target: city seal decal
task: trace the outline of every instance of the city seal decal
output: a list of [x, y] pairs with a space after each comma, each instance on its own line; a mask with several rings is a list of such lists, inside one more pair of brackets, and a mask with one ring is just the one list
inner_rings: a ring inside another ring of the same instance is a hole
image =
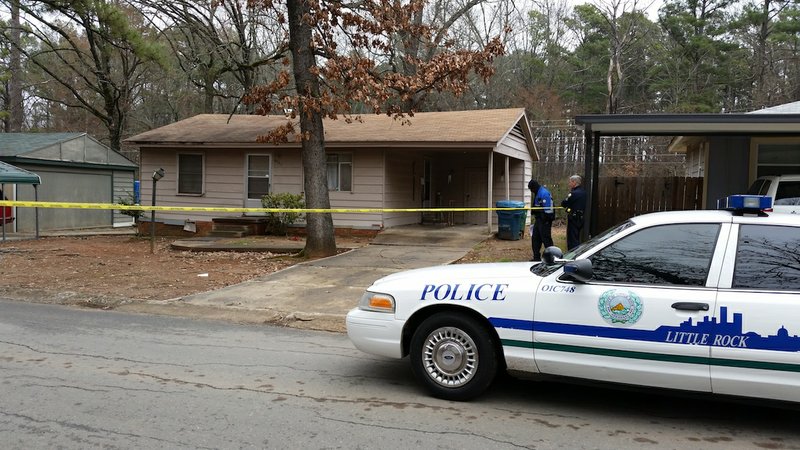
[[615, 289], [604, 292], [601, 296], [598, 303], [599, 314], [610, 324], [634, 324], [639, 320], [642, 314], [643, 305], [639, 297], [631, 291], [624, 289]]

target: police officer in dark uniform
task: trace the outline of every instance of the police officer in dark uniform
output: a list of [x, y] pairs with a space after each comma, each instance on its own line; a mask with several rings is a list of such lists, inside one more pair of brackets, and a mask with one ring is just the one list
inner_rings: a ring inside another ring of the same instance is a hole
[[541, 247], [547, 248], [553, 245], [551, 234], [552, 223], [555, 217], [552, 195], [546, 187], [540, 185], [536, 180], [530, 179], [528, 187], [532, 195], [532, 212], [533, 222], [531, 226], [532, 261], [541, 261]]
[[561, 202], [561, 206], [564, 207], [567, 213], [567, 244], [568, 250], [571, 250], [580, 244], [580, 237], [584, 222], [584, 212], [586, 208], [586, 192], [581, 185], [583, 179], [578, 175], [574, 175], [569, 178], [570, 194]]

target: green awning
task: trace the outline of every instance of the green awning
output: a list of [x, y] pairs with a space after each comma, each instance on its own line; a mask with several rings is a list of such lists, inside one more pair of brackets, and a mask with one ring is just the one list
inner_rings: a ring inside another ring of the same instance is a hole
[[4, 183], [15, 184], [41, 184], [41, 178], [36, 174], [28, 171], [0, 161], [0, 184]]

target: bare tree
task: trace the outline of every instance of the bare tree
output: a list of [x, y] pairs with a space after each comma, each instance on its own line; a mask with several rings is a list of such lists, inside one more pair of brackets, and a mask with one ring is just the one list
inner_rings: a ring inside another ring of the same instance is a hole
[[[264, 82], [265, 76], [258, 69], [275, 64], [288, 50], [284, 38], [286, 31], [275, 17], [267, 15], [256, 3], [244, 0], [208, 1], [180, 0], [168, 2], [157, 0], [140, 0], [139, 4], [150, 12], [152, 26], [159, 29], [175, 55], [177, 64], [191, 82], [201, 90], [204, 97], [203, 112], [234, 111], [244, 93], [250, 92], [258, 82]], [[229, 100], [224, 108], [215, 106], [215, 99]]]
[[37, 40], [38, 45], [31, 50], [19, 44], [15, 47], [26, 57], [28, 63], [34, 66], [56, 85], [52, 89], [47, 82], [39, 85], [36, 95], [50, 102], [84, 110], [100, 121], [107, 130], [109, 146], [116, 150], [120, 149], [127, 115], [135, 101], [134, 97], [145, 69], [144, 61], [156, 61], [160, 56], [158, 48], [147, 43], [141, 28], [137, 29], [141, 18], [134, 9], [123, 9], [114, 4], [101, 1], [85, 1], [63, 2], [47, 0], [20, 3], [20, 9], [26, 13], [26, 21], [21, 28], [24, 33]]
[[[349, 5], [336, 1], [297, 0], [286, 2], [289, 28], [288, 43], [292, 59], [285, 62], [291, 66], [293, 76], [286, 70], [279, 74], [273, 82], [256, 88], [246, 100], [259, 106], [258, 111], [264, 114], [274, 111], [291, 111], [291, 120], [262, 139], [279, 143], [293, 137], [302, 141], [307, 205], [312, 208], [327, 208], [329, 204], [322, 118], [337, 118], [343, 114], [348, 122], [359, 118], [350, 115], [352, 103], [359, 103], [376, 113], [384, 113], [407, 121], [417, 98], [428, 91], [447, 91], [462, 95], [468, 87], [470, 72], [486, 80], [493, 74], [492, 60], [504, 52], [500, 39], [493, 39], [482, 48], [474, 50], [459, 49], [443, 38], [439, 47], [427, 60], [408, 52], [415, 44], [408, 40], [413, 37], [423, 43], [436, 41], [438, 27], [421, 23], [419, 16], [428, 3], [422, 0], [400, 1], [368, 0]], [[335, 241], [331, 216], [327, 213], [309, 213], [305, 253], [313, 256], [329, 255], [335, 253]], [[260, 5], [277, 13], [282, 13], [283, 2], [261, 0]], [[293, 93], [290, 89], [292, 80], [296, 89]]]

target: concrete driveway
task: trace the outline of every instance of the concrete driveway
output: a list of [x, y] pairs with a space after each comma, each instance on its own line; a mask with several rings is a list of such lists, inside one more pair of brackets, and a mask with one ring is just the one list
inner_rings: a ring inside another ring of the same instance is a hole
[[181, 303], [197, 306], [240, 309], [274, 313], [289, 320], [340, 322], [343, 328], [345, 314], [355, 306], [366, 288], [374, 281], [386, 275], [404, 270], [451, 263], [461, 258], [476, 245], [489, 237], [486, 226], [463, 226], [443, 227], [414, 225], [391, 228], [382, 232], [368, 245], [333, 257], [302, 263], [279, 272], [221, 289], [192, 295], [176, 300]]

